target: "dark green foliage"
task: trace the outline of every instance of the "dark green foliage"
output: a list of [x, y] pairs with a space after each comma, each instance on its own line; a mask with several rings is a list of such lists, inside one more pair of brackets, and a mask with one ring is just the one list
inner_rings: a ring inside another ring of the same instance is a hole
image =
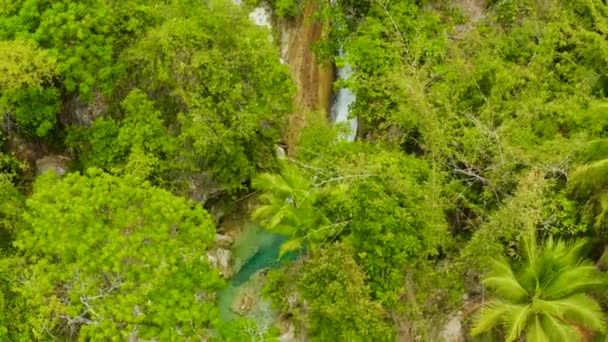
[[164, 173], [169, 166], [168, 161], [174, 157], [177, 147], [176, 139], [171, 136], [164, 124], [159, 111], [154, 108], [154, 104], [142, 91], [135, 89], [128, 94], [121, 104], [122, 119], [118, 120], [105, 117], [96, 120], [90, 129], [82, 130], [73, 130], [68, 140], [75, 150], [81, 154], [81, 161], [85, 169], [89, 167], [98, 167], [128, 174], [132, 171], [136, 173], [142, 172], [141, 168], [148, 169], [138, 176], [143, 179], [153, 180], [157, 183], [165, 183], [169, 181]]
[[14, 110], [13, 114], [20, 130], [29, 135], [40, 137], [45, 137], [54, 129], [57, 119], [56, 118], [60, 108], [59, 91], [55, 88], [38, 89], [36, 88], [28, 88], [15, 92], [9, 100]]
[[269, 282], [263, 293], [268, 296], [302, 328], [308, 331], [312, 339], [323, 341], [365, 341], [369, 340], [392, 341], [395, 333], [388, 321], [388, 315], [379, 303], [371, 298], [369, 288], [365, 283], [366, 276], [361, 267], [356, 263], [353, 248], [341, 242], [328, 248], [322, 248], [312, 258], [308, 260], [294, 273], [283, 274], [277, 270], [269, 273]]
[[125, 60], [133, 71], [129, 83], [135, 80], [142, 89], [153, 95], [170, 124], [179, 126], [178, 138], [182, 145], [187, 158], [198, 168], [211, 171], [214, 177], [229, 188], [237, 188], [258, 169], [272, 166], [273, 144], [279, 137], [284, 121], [284, 116], [290, 109], [292, 86], [287, 67], [280, 64], [278, 54], [268, 39], [267, 32], [254, 26], [248, 19], [230, 5], [217, 2], [209, 4], [192, 5], [187, 14], [177, 14], [179, 19], [172, 18], [149, 32], [140, 42], [126, 53]]
[[349, 167], [369, 176], [354, 178], [346, 191], [350, 195], [342, 200], [342, 217], [350, 222], [348, 229], [352, 232], [348, 238], [357, 252], [359, 259], [369, 277], [374, 296], [387, 306], [392, 306], [397, 302], [404, 282], [403, 268], [412, 263], [417, 259], [435, 255], [445, 238], [445, 224], [441, 216], [440, 207], [432, 202], [432, 184], [428, 183], [430, 175], [427, 164], [414, 158], [405, 158], [395, 154], [378, 152], [376, 155], [364, 154], [354, 157]]
[[57, 58], [57, 71], [62, 77], [62, 84], [68, 92], [77, 91], [86, 99], [90, 99], [93, 87], [97, 87], [106, 93], [112, 89], [112, 39], [108, 32], [112, 26], [113, 18], [107, 5], [101, 0], [90, 0], [82, 2], [38, 0], [23, 0], [0, 17], [0, 38], [7, 39], [18, 37], [30, 39], [39, 44], [42, 48], [49, 49]]
[[274, 12], [281, 17], [293, 17], [297, 15], [300, 11], [299, 6], [301, 2], [300, 0], [271, 0], [270, 2], [273, 7]]
[[24, 197], [9, 180], [5, 175], [0, 175], [0, 258], [11, 248], [11, 243], [14, 237], [19, 231], [22, 222], [21, 217], [24, 205]]
[[316, 339], [324, 341], [365, 341], [369, 340], [392, 341], [394, 333], [386, 321], [387, 317], [379, 303], [372, 300], [369, 294], [369, 289], [365, 284], [365, 275], [355, 261], [352, 254], [353, 250], [344, 245], [336, 245], [328, 250], [322, 250], [317, 257], [312, 259], [304, 266], [299, 284], [300, 292], [309, 305], [310, 313], [310, 325], [312, 336]]

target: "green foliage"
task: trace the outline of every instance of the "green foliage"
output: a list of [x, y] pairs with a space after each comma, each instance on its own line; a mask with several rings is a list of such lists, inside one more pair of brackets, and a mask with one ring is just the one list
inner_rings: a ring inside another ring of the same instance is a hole
[[52, 88], [43, 88], [43, 84], [47, 86], [55, 75], [56, 59], [48, 51], [39, 49], [30, 41], [19, 39], [7, 41], [0, 40], [0, 88], [1, 92], [0, 99], [0, 109], [6, 110], [13, 115], [20, 130], [27, 135], [45, 137], [53, 129], [60, 106], [58, 89]]
[[15, 245], [23, 255], [13, 265], [23, 270], [11, 280], [12, 290], [25, 298], [29, 309], [27, 316], [33, 338], [42, 338], [50, 333], [60, 339], [76, 335], [81, 339], [125, 339], [136, 331], [140, 338], [176, 339], [192, 337], [207, 333], [210, 325], [217, 320], [218, 312], [209, 296], [223, 284], [218, 273], [201, 257], [213, 242], [214, 230], [210, 216], [199, 206], [183, 198], [178, 198], [165, 191], [106, 174], [92, 168], [86, 176], [71, 174], [61, 181], [51, 172], [37, 179], [33, 195], [27, 202], [27, 208], [24, 218], [28, 226], [19, 233]]
[[254, 26], [248, 19], [230, 5], [218, 2], [207, 4], [189, 3], [188, 14], [175, 13], [173, 17], [151, 31], [137, 44], [126, 53], [124, 60], [133, 70], [129, 83], [136, 80], [139, 87], [154, 96], [162, 113], [169, 118], [169, 124], [176, 124], [180, 127], [178, 136], [186, 156], [200, 170], [210, 170], [215, 178], [231, 189], [237, 188], [258, 169], [272, 166], [274, 149], [273, 144], [277, 141], [284, 122], [284, 115], [289, 112], [293, 88], [287, 67], [280, 64], [277, 51], [268, 40], [267, 32]]
[[60, 109], [61, 104], [59, 91], [55, 88], [26, 88], [13, 93], [11, 98], [7, 99], [13, 112], [18, 128], [27, 135], [41, 137], [45, 137], [49, 135], [54, 128], [57, 121], [57, 115]]
[[5, 175], [0, 174], [0, 257], [10, 248], [10, 244], [15, 234], [18, 233], [21, 223], [21, 215], [23, 211], [24, 203], [24, 197], [9, 180]]
[[568, 186], [568, 190], [571, 197], [584, 205], [584, 209], [581, 215], [584, 221], [595, 228], [600, 235], [605, 236], [608, 222], [608, 192], [606, 191], [608, 186], [608, 179], [606, 175], [608, 171], [608, 159], [601, 160], [582, 165], [572, 173]]
[[7, 180], [17, 185], [20, 179], [28, 168], [28, 166], [26, 163], [19, 160], [13, 155], [10, 154], [0, 153], [0, 179]]
[[135, 174], [143, 180], [153, 180], [157, 183], [163, 183], [163, 173], [169, 167], [168, 160], [174, 156], [177, 145], [175, 139], [170, 135], [161, 118], [161, 113], [154, 108], [154, 104], [142, 91], [135, 89], [128, 94], [121, 104], [123, 118], [119, 120], [104, 117], [96, 120], [90, 129], [82, 130], [73, 130], [68, 140], [70, 145], [81, 154], [81, 161], [85, 169], [89, 167], [100, 167], [106, 170], [112, 170]]
[[33, 40], [41, 47], [49, 50], [57, 59], [57, 72], [62, 78], [62, 84], [68, 92], [77, 91], [86, 99], [90, 99], [93, 87], [98, 87], [107, 93], [112, 87], [112, 39], [108, 33], [112, 25], [112, 17], [109, 9], [102, 0], [91, 0], [78, 3], [71, 1], [28, 0], [19, 2], [0, 17], [0, 39], [7, 39], [21, 37]]
[[240, 318], [227, 322], [223, 322], [218, 329], [219, 334], [218, 338], [212, 340], [231, 342], [232, 341], [241, 341], [264, 342], [278, 342], [278, 332], [276, 328], [271, 328], [264, 332], [259, 329], [253, 321], [242, 318]]
[[481, 271], [488, 267], [493, 256], [506, 254], [512, 257], [522, 256], [518, 248], [525, 232], [532, 229], [536, 229], [543, 217], [543, 209], [547, 201], [548, 183], [539, 172], [532, 172], [526, 177], [522, 179], [515, 194], [505, 204], [502, 208], [494, 213], [474, 234], [462, 251], [462, 255], [469, 266]]
[[383, 304], [390, 306], [396, 304], [404, 282], [403, 268], [411, 264], [417, 259], [423, 260], [436, 254], [446, 237], [446, 227], [439, 203], [435, 202], [432, 175], [425, 162], [418, 159], [385, 152], [376, 152], [376, 154], [363, 154], [355, 156], [348, 166], [364, 177], [353, 177], [348, 187], [343, 190], [341, 202], [343, 219], [350, 221], [348, 228], [351, 232], [348, 238], [358, 254], [359, 259], [370, 279], [374, 297], [380, 299]]
[[56, 60], [48, 51], [39, 49], [30, 41], [20, 40], [14, 40], [12, 41], [0, 41], [0, 88], [5, 92], [22, 88], [33, 87], [38, 87], [51, 80], [55, 73], [56, 64]]
[[485, 304], [476, 320], [472, 333], [476, 335], [500, 326], [504, 328], [506, 341], [515, 341], [524, 335], [528, 341], [585, 341], [581, 328], [602, 332], [605, 330], [604, 316], [598, 303], [586, 293], [592, 289], [606, 286], [604, 277], [591, 262], [580, 258], [586, 245], [583, 239], [572, 243], [557, 241], [550, 237], [540, 249], [536, 247], [536, 238], [531, 234], [525, 241], [525, 262], [514, 270], [506, 259], [497, 259], [491, 273], [485, 278], [484, 283], [494, 290], [497, 298]]
[[365, 284], [365, 275], [353, 258], [353, 250], [344, 244], [338, 244], [329, 249], [322, 249], [318, 256], [308, 261], [303, 268], [303, 273], [298, 283], [301, 295], [307, 301], [310, 312], [310, 330], [313, 338], [323, 341], [366, 341], [371, 340], [390, 341], [394, 340], [394, 332], [386, 320], [386, 314], [379, 303], [371, 300], [369, 288]]
[[[73, 155], [76, 167], [88, 174], [68, 174], [62, 181], [50, 173], [39, 178], [28, 201], [18, 190], [30, 193], [24, 164], [9, 154], [0, 153], [0, 340], [116, 340], [139, 339], [178, 340], [275, 340], [278, 331], [260, 329], [251, 321], [220, 322], [213, 301], [222, 282], [203, 257], [214, 239], [210, 216], [198, 205], [153, 186], [160, 186], [207, 201], [214, 210], [250, 184], [260, 195], [252, 217], [267, 229], [290, 237], [278, 254], [306, 247], [307, 253], [282, 271], [270, 271], [265, 292], [300, 331], [319, 341], [394, 340], [397, 325], [414, 339], [439, 340], [435, 332], [452, 312], [465, 311], [478, 300], [477, 276], [494, 266], [485, 283], [499, 296], [484, 308], [475, 332], [497, 332], [502, 324], [507, 340], [578, 340], [583, 329], [605, 331], [598, 305], [587, 296], [587, 287], [604, 284], [595, 268], [578, 256], [582, 245], [549, 240], [537, 249], [534, 240], [519, 248], [526, 231], [563, 238], [591, 235], [605, 245], [608, 219], [608, 75], [608, 5], [599, 0], [566, 1], [492, 0], [481, 6], [479, 1], [390, 1], [346, 0], [313, 4], [320, 10], [309, 18], [298, 18], [306, 2], [295, 0], [267, 1], [286, 26], [317, 20], [323, 24], [323, 41], [313, 44], [318, 59], [353, 66], [354, 76], [335, 85], [351, 88], [358, 98], [350, 111], [361, 123], [357, 143], [339, 140], [340, 128], [329, 124], [323, 111], [309, 116], [294, 156], [277, 162], [275, 147], [285, 130], [294, 90], [289, 67], [280, 63], [276, 44], [229, 0], [81, 0], [0, 0], [0, 108], [11, 147], [31, 161], [46, 153]], [[489, 264], [499, 254], [524, 264], [512, 267], [504, 260]], [[246, 0], [248, 8], [261, 2]], [[73, 122], [93, 124], [67, 127]], [[33, 140], [20, 145], [20, 137]]]
[[271, 0], [270, 3], [275, 13], [280, 17], [292, 17], [296, 16], [299, 12], [299, 8], [300, 2], [299, 0]]
[[252, 183], [253, 188], [264, 192], [260, 197], [261, 205], [255, 210], [252, 216], [254, 220], [258, 221], [263, 227], [273, 232], [289, 236], [289, 240], [281, 246], [280, 256], [290, 251], [301, 249], [305, 242], [313, 251], [317, 244], [323, 241], [332, 231], [332, 225], [319, 209], [315, 207], [320, 198], [321, 189], [312, 185], [299, 171], [296, 167], [283, 162], [280, 175], [266, 173], [258, 175]]

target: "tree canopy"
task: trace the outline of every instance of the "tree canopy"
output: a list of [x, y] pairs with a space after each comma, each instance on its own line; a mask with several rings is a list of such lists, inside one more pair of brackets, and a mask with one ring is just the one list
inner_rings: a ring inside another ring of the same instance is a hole
[[[177, 340], [261, 341], [305, 338], [322, 341], [478, 341], [493, 340], [566, 341], [606, 339], [605, 314], [607, 306], [604, 270], [608, 270], [608, 6], [604, 0], [331, 0], [0, 0], [0, 341]], [[357, 119], [354, 141], [343, 132]]]
[[213, 241], [214, 231], [210, 217], [200, 206], [161, 190], [123, 178], [118, 178], [91, 168], [87, 175], [71, 174], [61, 180], [51, 172], [37, 179], [33, 195], [27, 201], [24, 216], [25, 226], [18, 234], [14, 244], [18, 251], [13, 265], [22, 269], [21, 275], [11, 280], [12, 291], [22, 296], [28, 310], [24, 317], [31, 326], [31, 337], [37, 339], [78, 337], [83, 338], [123, 339], [129, 336], [171, 338], [204, 334], [217, 317], [217, 312], [211, 300], [213, 293], [222, 283], [217, 272], [206, 262], [205, 251]]

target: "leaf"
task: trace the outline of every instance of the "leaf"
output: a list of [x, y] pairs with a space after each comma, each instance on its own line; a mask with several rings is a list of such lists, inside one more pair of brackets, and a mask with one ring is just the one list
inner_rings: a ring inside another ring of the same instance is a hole
[[495, 290], [497, 294], [503, 298], [514, 302], [518, 302], [524, 299], [528, 296], [528, 292], [523, 288], [516, 277], [507, 261], [503, 259], [494, 262], [492, 271], [489, 277], [484, 279], [484, 283], [489, 287]]
[[529, 317], [531, 313], [531, 309], [532, 305], [528, 305], [524, 306], [516, 306], [512, 307], [511, 311], [505, 320], [505, 326], [507, 327], [508, 333], [506, 337], [506, 341], [513, 341], [517, 340], [523, 331], [526, 327]]
[[547, 301], [541, 300], [535, 304], [538, 311], [554, 316], [571, 324], [575, 323], [590, 329], [601, 332], [605, 331], [605, 323], [602, 310], [599, 304], [588, 296], [583, 294], [579, 294], [567, 298], [556, 300]]
[[496, 300], [494, 300], [484, 305], [476, 317], [474, 326], [471, 332], [472, 335], [478, 335], [482, 333], [487, 332], [494, 328], [498, 326], [508, 312], [512, 310], [512, 305]]
[[527, 330], [526, 339], [529, 342], [551, 342], [549, 338], [544, 330], [543, 326], [539, 317], [539, 315], [534, 315], [532, 321]]
[[283, 257], [285, 254], [289, 252], [298, 250], [302, 248], [302, 240], [300, 239], [290, 239], [281, 245], [279, 252], [279, 258]]

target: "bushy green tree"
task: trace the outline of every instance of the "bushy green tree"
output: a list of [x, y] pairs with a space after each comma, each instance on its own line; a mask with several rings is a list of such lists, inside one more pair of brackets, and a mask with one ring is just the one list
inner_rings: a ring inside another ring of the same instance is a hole
[[12, 40], [8, 41], [0, 40], [0, 88], [4, 94], [12, 90], [16, 90], [26, 87], [40, 87], [43, 83], [51, 80], [55, 73], [56, 63], [56, 58], [51, 55], [47, 50], [38, 49], [31, 41], [23, 40]]
[[370, 340], [387, 341], [393, 341], [395, 332], [387, 321], [386, 313], [378, 302], [372, 300], [370, 296], [370, 289], [365, 283], [365, 274], [353, 257], [354, 250], [345, 244], [338, 244], [328, 248], [322, 249], [317, 256], [308, 261], [303, 268], [298, 287], [302, 297], [308, 303], [310, 329], [311, 337], [323, 341], [366, 341]]
[[549, 237], [542, 247], [536, 246], [536, 237], [530, 235], [525, 241], [525, 258], [522, 264], [512, 267], [508, 259], [496, 259], [492, 270], [484, 280], [485, 285], [494, 290], [496, 297], [484, 304], [477, 318], [472, 333], [476, 335], [500, 327], [504, 328], [506, 341], [516, 341], [524, 335], [527, 341], [585, 341], [583, 331], [602, 332], [606, 329], [602, 307], [587, 293], [591, 290], [606, 286], [606, 279], [593, 264], [582, 256], [585, 251], [585, 240], [570, 242], [559, 241]]
[[24, 204], [24, 197], [10, 181], [6, 175], [0, 174], [0, 254], [0, 258], [11, 247], [12, 238], [19, 232], [19, 228], [21, 224], [21, 216]]
[[169, 181], [164, 174], [170, 165], [177, 149], [177, 140], [170, 135], [161, 117], [161, 113], [155, 108], [154, 103], [140, 89], [133, 89], [121, 103], [121, 109], [119, 118], [103, 117], [96, 120], [89, 129], [73, 129], [68, 138], [68, 144], [79, 154], [83, 169], [90, 167], [97, 167], [118, 172], [122, 174], [133, 171], [137, 173], [142, 171], [141, 167], [146, 168], [145, 174], [139, 174], [145, 179], [151, 180], [157, 183], [165, 183]]
[[32, 197], [28, 200], [24, 219], [27, 226], [20, 231], [15, 242], [19, 255], [12, 262], [12, 268], [21, 270], [10, 279], [11, 290], [24, 298], [28, 309], [26, 317], [32, 339], [45, 339], [52, 336], [61, 339], [96, 339], [121, 340], [130, 337], [168, 339], [201, 337], [209, 334], [209, 328], [218, 318], [218, 313], [213, 301], [213, 294], [222, 284], [218, 272], [207, 263], [204, 252], [214, 239], [214, 229], [210, 216], [198, 205], [159, 189], [124, 178], [118, 178], [91, 168], [86, 175], [71, 174], [60, 180], [52, 171], [37, 179]]
[[0, 18], [0, 39], [9, 39], [20, 37], [33, 40], [41, 47], [49, 50], [57, 59], [57, 72], [62, 78], [62, 84], [68, 92], [76, 91], [86, 98], [90, 98], [93, 86], [108, 92], [112, 86], [112, 39], [108, 33], [112, 25], [112, 15], [107, 5], [101, 0], [89, 0], [81, 2], [65, 1], [33, 0], [20, 1], [10, 7]]
[[16, 123], [21, 132], [27, 135], [42, 137], [47, 136], [56, 123], [56, 115], [59, 109], [58, 91], [54, 88], [45, 88], [52, 84], [52, 80], [56, 71], [56, 58], [48, 51], [37, 48], [32, 41], [17, 39], [19, 40], [0, 41], [0, 93], [0, 108], [13, 116]]
[[278, 51], [268, 39], [268, 32], [256, 26], [242, 13], [226, 2], [212, 1], [203, 3], [188, 2], [188, 6], [175, 8], [167, 14], [169, 18], [161, 25], [150, 30], [144, 38], [124, 55], [124, 60], [132, 72], [128, 84], [136, 83], [140, 88], [153, 96], [169, 125], [177, 125], [177, 136], [183, 147], [184, 157], [200, 170], [210, 171], [215, 178], [229, 188], [239, 188], [242, 182], [253, 175], [256, 171], [273, 165], [274, 144], [278, 139], [285, 120], [285, 114], [290, 111], [293, 87], [287, 67], [280, 63]]
[[354, 155], [351, 160], [343, 164], [353, 177], [346, 180], [346, 185], [341, 192], [341, 197], [334, 205], [341, 209], [335, 213], [350, 224], [345, 228], [351, 233], [348, 237], [368, 275], [374, 297], [380, 299], [383, 304], [390, 306], [397, 303], [404, 281], [404, 267], [414, 264], [416, 260], [423, 260], [436, 255], [447, 237], [447, 231], [436, 189], [432, 177], [436, 177], [425, 162], [416, 158], [403, 156], [396, 153], [376, 151], [369, 154]]

